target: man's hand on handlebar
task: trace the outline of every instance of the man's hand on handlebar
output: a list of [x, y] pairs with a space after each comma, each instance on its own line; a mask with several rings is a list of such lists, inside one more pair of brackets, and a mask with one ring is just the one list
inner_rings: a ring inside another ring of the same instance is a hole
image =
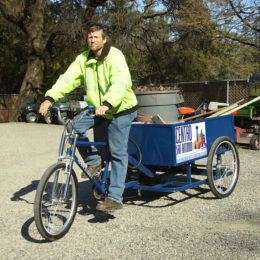
[[106, 113], [109, 109], [110, 108], [104, 105], [101, 106], [97, 108], [96, 107], [95, 114], [97, 116], [105, 116]]
[[42, 104], [41, 102], [39, 113], [43, 116], [45, 116], [48, 110], [51, 105], [51, 102], [49, 100], [45, 100]]

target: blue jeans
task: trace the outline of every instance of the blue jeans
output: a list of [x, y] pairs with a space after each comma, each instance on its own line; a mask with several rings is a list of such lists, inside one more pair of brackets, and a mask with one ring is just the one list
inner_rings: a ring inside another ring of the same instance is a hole
[[[111, 157], [111, 161], [110, 184], [108, 190], [108, 198], [109, 198], [121, 204], [123, 199], [123, 194], [125, 186], [125, 180], [127, 172], [128, 162], [128, 155], [127, 151], [128, 145], [128, 139], [131, 127], [131, 123], [137, 115], [137, 111], [130, 114], [125, 115], [109, 120], [108, 125], [108, 141], [109, 149]], [[78, 149], [83, 159], [89, 166], [93, 166], [99, 164], [101, 161], [98, 151], [95, 147], [79, 147]], [[75, 124], [74, 127], [77, 133], [81, 134], [81, 138], [87, 138], [86, 134], [86, 130], [94, 126], [95, 124], [95, 119], [85, 116], [80, 122]], [[75, 117], [76, 121], [80, 114]]]

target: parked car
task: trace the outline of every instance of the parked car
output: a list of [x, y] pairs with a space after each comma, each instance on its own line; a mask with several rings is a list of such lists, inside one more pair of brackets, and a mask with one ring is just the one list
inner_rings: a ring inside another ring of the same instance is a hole
[[59, 124], [63, 124], [63, 123], [67, 118], [71, 118], [73, 117], [75, 113], [79, 112], [82, 108], [86, 106], [88, 104], [84, 101], [77, 101], [73, 100], [71, 101], [67, 101], [65, 97], [52, 105], [54, 107], [59, 107], [63, 121], [60, 121], [57, 115], [57, 110], [53, 109], [54, 110], [50, 109], [44, 117], [40, 114], [39, 113], [40, 104], [36, 103], [34, 98], [32, 97], [27, 97], [26, 100], [26, 105], [21, 108], [20, 120], [23, 121], [30, 123], [44, 122], [48, 124], [56, 123]]
[[52, 122], [51, 115], [52, 114], [48, 113], [44, 116], [46, 117], [42, 117], [39, 113], [40, 104], [36, 103], [34, 97], [26, 97], [26, 102], [25, 107], [24, 105], [21, 109], [19, 120], [24, 121], [30, 123], [35, 123], [39, 122], [43, 120], [47, 123], [51, 123]]

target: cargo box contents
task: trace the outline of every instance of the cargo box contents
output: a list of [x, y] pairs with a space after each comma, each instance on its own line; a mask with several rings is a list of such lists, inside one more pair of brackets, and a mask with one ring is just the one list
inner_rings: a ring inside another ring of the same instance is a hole
[[254, 150], [260, 150], [260, 73], [254, 73], [249, 80], [249, 98], [246, 102], [242, 99], [230, 105], [226, 103], [214, 101], [208, 102], [204, 100], [197, 109], [186, 107], [180, 107], [180, 103], [184, 102], [184, 101], [181, 91], [177, 89], [170, 91], [161, 91], [139, 92], [137, 94], [137, 98], [139, 103], [138, 114], [136, 120], [136, 122], [147, 124], [176, 124], [180, 122], [190, 122], [201, 119], [210, 118], [234, 114], [235, 116], [235, 124], [234, 128], [236, 133], [235, 137], [236, 143], [246, 144], [250, 144], [250, 148]]

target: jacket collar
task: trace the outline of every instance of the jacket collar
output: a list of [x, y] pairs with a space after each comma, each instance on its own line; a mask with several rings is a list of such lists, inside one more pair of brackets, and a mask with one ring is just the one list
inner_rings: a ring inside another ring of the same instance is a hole
[[87, 60], [88, 62], [90, 59], [94, 59], [98, 61], [103, 61], [106, 57], [108, 54], [110, 50], [111, 46], [109, 43], [105, 43], [101, 54], [98, 58], [99, 59], [96, 59], [94, 53], [90, 50]]

